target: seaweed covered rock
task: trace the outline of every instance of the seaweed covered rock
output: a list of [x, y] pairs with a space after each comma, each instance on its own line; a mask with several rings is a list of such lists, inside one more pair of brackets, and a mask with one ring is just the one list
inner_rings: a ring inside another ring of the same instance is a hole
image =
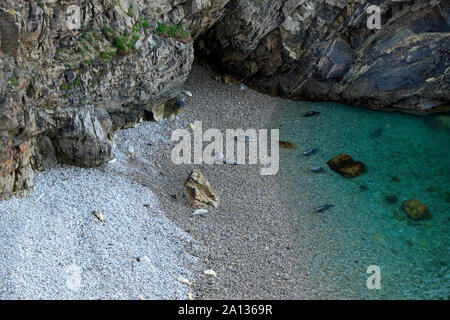
[[352, 178], [362, 174], [365, 172], [365, 165], [359, 161], [355, 161], [352, 157], [347, 154], [341, 154], [326, 162], [330, 169], [340, 174], [346, 178]]
[[432, 216], [427, 206], [426, 206], [416, 199], [409, 199], [411, 200], [406, 200], [402, 202], [402, 207], [403, 211], [407, 214], [408, 217], [414, 220], [421, 220], [430, 219]]

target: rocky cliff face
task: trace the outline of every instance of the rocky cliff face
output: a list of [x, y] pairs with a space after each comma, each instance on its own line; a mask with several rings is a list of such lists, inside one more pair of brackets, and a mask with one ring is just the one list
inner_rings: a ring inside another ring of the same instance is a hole
[[40, 1], [0, 0], [0, 199], [26, 194], [32, 187], [33, 171], [58, 162], [87, 167], [99, 165], [109, 159], [114, 131], [129, 126], [151, 113], [157, 118], [178, 112], [178, 97], [194, 60], [193, 37], [198, 45], [198, 52], [223, 68], [247, 80], [252, 86], [270, 93], [292, 98], [339, 101], [379, 109], [397, 109], [420, 113], [449, 111], [449, 2], [444, 0], [416, 1], [396, 0], [372, 1], [382, 7], [382, 29], [373, 31], [366, 27], [366, 1], [315, 0], [90, 0], [44, 0]]
[[[230, 1], [191, 0], [187, 1], [169, 0], [136, 0], [48, 1], [0, 0], [0, 199], [5, 199], [13, 194], [24, 195], [32, 188], [33, 169], [39, 169], [56, 161], [86, 167], [98, 165], [110, 159], [113, 131], [139, 121], [145, 113], [154, 110], [164, 113], [165, 104], [178, 97], [190, 70], [194, 57], [193, 45], [187, 30], [194, 36], [199, 36], [222, 16], [225, 5]], [[155, 31], [159, 23], [159, 31]]]
[[[232, 2], [226, 15], [198, 43], [198, 49], [207, 57], [213, 57], [222, 68], [247, 80], [253, 87], [273, 94], [295, 99], [332, 100], [377, 109], [393, 109], [421, 114], [450, 110], [450, 87], [449, 64], [450, 30], [449, 1], [441, 0], [418, 1], [410, 0], [363, 1], [357, 0], [306, 0], [258, 1], [238, 0]], [[381, 30], [370, 30], [367, 26], [368, 15], [365, 11], [369, 5], [378, 5], [381, 9]]]

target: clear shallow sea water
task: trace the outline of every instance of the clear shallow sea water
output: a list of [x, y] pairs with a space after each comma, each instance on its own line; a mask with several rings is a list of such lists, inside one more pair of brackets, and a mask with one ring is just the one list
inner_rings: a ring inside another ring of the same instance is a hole
[[[278, 176], [285, 205], [289, 211], [297, 233], [300, 262], [299, 269], [308, 287], [314, 287], [319, 297], [336, 298], [395, 299], [425, 298], [448, 299], [450, 291], [450, 248], [449, 244], [450, 204], [450, 131], [435, 127], [431, 118], [395, 113], [385, 113], [351, 107], [335, 103], [322, 103], [285, 101], [281, 113], [274, 116], [274, 126], [280, 127], [280, 139], [294, 143], [298, 146], [292, 150], [280, 149], [280, 172]], [[341, 153], [346, 153], [366, 164], [366, 173], [353, 179], [346, 179], [329, 169], [325, 162]], [[433, 216], [430, 220], [417, 222], [409, 219], [401, 209], [401, 202], [415, 197], [428, 207]], [[381, 290], [369, 290], [366, 286], [366, 281], [369, 276], [366, 272], [368, 265], [378, 265], [381, 270]], [[334, 208], [322, 213], [315, 213], [314, 208], [323, 204], [333, 204]], [[304, 112], [312, 110], [322, 112], [317, 116], [307, 118], [301, 116]], [[318, 147], [318, 153], [307, 157], [302, 155], [304, 150]], [[309, 168], [320, 165], [326, 169], [323, 173], [312, 173]], [[385, 199], [388, 194], [398, 197], [398, 202], [391, 204]], [[376, 130], [380, 133], [378, 137], [370, 137]]]

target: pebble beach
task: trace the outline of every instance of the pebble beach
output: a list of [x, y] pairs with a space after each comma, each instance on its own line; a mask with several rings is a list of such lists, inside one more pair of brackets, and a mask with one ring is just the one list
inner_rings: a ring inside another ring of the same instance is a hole
[[[185, 88], [194, 95], [186, 98], [186, 109], [177, 117], [159, 122], [145, 122], [134, 128], [116, 132], [112, 161], [97, 168], [85, 169], [61, 165], [35, 175], [35, 191], [28, 198], [16, 198], [0, 203], [0, 234], [2, 246], [0, 257], [0, 298], [5, 299], [261, 299], [281, 299], [307, 297], [298, 287], [293, 240], [289, 232], [289, 222], [284, 215], [275, 178], [270, 176], [260, 177], [258, 165], [174, 165], [169, 156], [174, 143], [170, 142], [172, 130], [189, 127], [194, 121], [203, 121], [204, 128], [264, 128], [279, 100], [248, 90], [241, 90], [238, 85], [228, 86], [215, 81], [213, 73], [202, 67], [196, 65]], [[221, 198], [220, 206], [204, 215], [194, 216], [183, 188], [184, 181], [193, 169], [200, 169]], [[205, 275], [204, 270], [214, 270], [217, 276]], [[104, 221], [98, 220], [93, 211], [100, 212]], [[188, 280], [189, 284], [183, 283], [180, 279]], [[130, 146], [135, 155], [130, 156]]]
[[[116, 132], [112, 160], [98, 168], [84, 169], [61, 165], [35, 175], [35, 192], [26, 198], [0, 202], [0, 299], [362, 299], [416, 298], [421, 296], [409, 287], [410, 282], [423, 285], [410, 261], [428, 262], [429, 257], [443, 251], [448, 240], [439, 223], [423, 224], [394, 220], [399, 210], [385, 204], [383, 190], [376, 190], [380, 173], [373, 169], [381, 164], [367, 156], [378, 140], [357, 149], [351, 139], [343, 143], [341, 139], [352, 136], [352, 131], [340, 136], [326, 120], [327, 112], [332, 112], [337, 129], [341, 119], [352, 119], [341, 106], [307, 103], [301, 105], [257, 92], [238, 84], [226, 85], [217, 81], [213, 72], [201, 65], [194, 65], [185, 88], [188, 92], [184, 111], [176, 117], [155, 122], [143, 122], [135, 127]], [[172, 132], [177, 129], [192, 130], [192, 123], [202, 121], [203, 129], [280, 129], [280, 139], [294, 143], [293, 150], [280, 149], [280, 172], [274, 176], [260, 176], [261, 165], [195, 164], [175, 165], [171, 159], [171, 152], [176, 143], [171, 141]], [[195, 169], [200, 170], [220, 197], [220, 205], [200, 214], [195, 214], [184, 188], [185, 179]], [[369, 164], [369, 174], [353, 180], [347, 180], [330, 171], [324, 162], [341, 151], [349, 151]], [[367, 265], [380, 264], [388, 273], [383, 275], [384, 290], [369, 291], [365, 285]], [[430, 269], [430, 281], [437, 282], [431, 290], [419, 289], [429, 297], [448, 297], [448, 278], [435, 278], [434, 269]], [[433, 199], [427, 199], [440, 222], [446, 223], [447, 208], [432, 203]], [[420, 238], [440, 233], [441, 237], [430, 240], [430, 251], [423, 251]], [[314, 118], [302, 118], [301, 113], [316, 110], [322, 113]], [[368, 137], [377, 127], [367, 126], [360, 138]], [[327, 204], [334, 205], [324, 212], [316, 213], [314, 208]], [[304, 156], [303, 151], [312, 148], [318, 148], [314, 155]], [[399, 198], [412, 196], [403, 188]], [[355, 127], [361, 116], [355, 108]], [[310, 168], [316, 166], [326, 167], [314, 173]], [[386, 192], [400, 192], [388, 185]], [[381, 137], [387, 136], [389, 129], [383, 128]], [[447, 258], [445, 254], [439, 262], [442, 267]], [[394, 175], [397, 169], [382, 174]], [[391, 120], [386, 118], [379, 121], [384, 124]]]

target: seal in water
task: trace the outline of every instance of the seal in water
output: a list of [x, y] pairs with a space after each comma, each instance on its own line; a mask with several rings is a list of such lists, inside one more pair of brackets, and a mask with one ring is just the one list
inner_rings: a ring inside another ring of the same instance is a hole
[[320, 114], [320, 112], [314, 111], [308, 111], [310, 112], [306, 112], [301, 115], [304, 117], [309, 117], [314, 116]]
[[324, 171], [325, 169], [323, 167], [319, 166], [315, 166], [315, 167], [310, 168], [310, 172], [311, 171], [315, 173], [319, 173]]
[[314, 149], [310, 149], [306, 150], [303, 154], [304, 156], [308, 156], [316, 153], [318, 150], [317, 148], [312, 148]]
[[320, 206], [314, 209], [317, 212], [323, 212], [333, 207], [334, 206], [330, 204], [327, 204]]

